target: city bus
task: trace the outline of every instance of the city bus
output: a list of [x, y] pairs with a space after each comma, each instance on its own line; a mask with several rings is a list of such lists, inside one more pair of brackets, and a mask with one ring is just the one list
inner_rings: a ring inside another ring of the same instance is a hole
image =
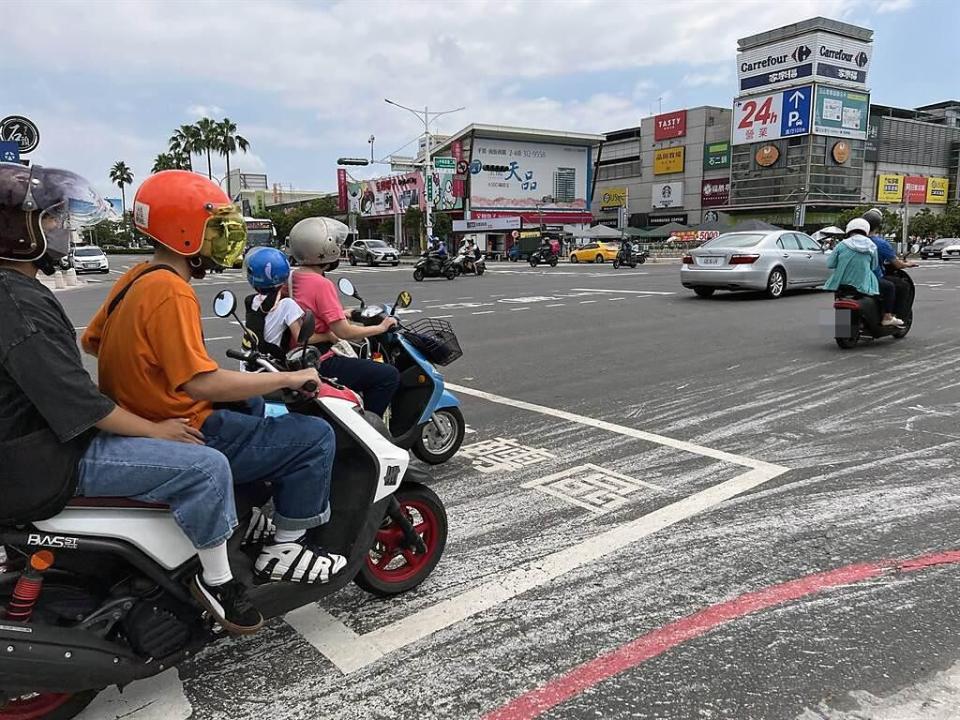
[[[278, 247], [277, 235], [275, 227], [270, 219], [256, 218], [244, 216], [243, 220], [246, 227], [247, 237], [244, 255], [253, 247]], [[242, 266], [242, 258], [235, 262], [234, 268], [238, 268]]]

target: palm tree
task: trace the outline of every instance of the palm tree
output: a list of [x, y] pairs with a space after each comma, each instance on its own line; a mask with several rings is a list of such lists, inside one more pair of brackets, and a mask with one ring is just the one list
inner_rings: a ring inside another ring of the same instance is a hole
[[123, 213], [125, 216], [125, 186], [132, 184], [134, 177], [133, 173], [124, 161], [118, 161], [112, 167], [109, 174], [110, 180], [120, 188], [122, 196], [122, 207]]
[[151, 172], [155, 173], [166, 170], [177, 169], [182, 169], [178, 157], [171, 153], [161, 153], [156, 156]]
[[196, 124], [200, 137], [200, 145], [202, 151], [206, 153], [208, 165], [208, 178], [212, 180], [212, 167], [211, 152], [219, 149], [219, 124], [211, 118], [201, 118]]
[[168, 142], [170, 152], [178, 161], [178, 168], [192, 170], [192, 153], [201, 154], [202, 150], [200, 132], [196, 125], [184, 124], [174, 131]]
[[226, 162], [227, 189], [230, 195], [230, 155], [238, 151], [246, 153], [249, 148], [249, 142], [241, 136], [236, 134], [237, 130], [237, 125], [228, 118], [226, 118], [218, 124], [219, 136], [219, 144], [218, 148], [219, 153], [225, 156]]

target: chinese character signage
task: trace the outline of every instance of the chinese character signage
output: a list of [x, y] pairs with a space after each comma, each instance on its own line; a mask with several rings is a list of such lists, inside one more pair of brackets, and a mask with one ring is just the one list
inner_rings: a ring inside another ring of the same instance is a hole
[[626, 207], [627, 203], [627, 187], [610, 187], [602, 190], [600, 198], [600, 210], [611, 210]]
[[654, 119], [654, 141], [660, 141], [682, 137], [686, 135], [687, 110], [681, 110], [673, 112], [657, 115]]
[[347, 189], [347, 174], [345, 169], [339, 168], [337, 172], [338, 198], [338, 209], [342, 212], [346, 212], [348, 208]]
[[730, 183], [729, 178], [721, 178], [712, 180], [706, 179], [702, 181], [701, 201], [701, 205], [705, 207], [726, 205], [729, 201]]
[[865, 140], [868, 134], [869, 108], [869, 95], [861, 92], [817, 85], [813, 127], [813, 134]]
[[908, 204], [922, 204], [926, 202], [927, 188], [927, 182], [925, 177], [915, 176], [906, 176], [903, 180], [904, 195]]
[[672, 147], [654, 150], [654, 175], [677, 173], [682, 173], [684, 170], [684, 147]]
[[878, 174], [877, 199], [879, 202], [898, 203], [902, 201], [903, 197], [903, 176], [887, 174]]
[[864, 153], [864, 160], [871, 162], [875, 162], [878, 160], [879, 150], [882, 140], [882, 117], [878, 116], [871, 116], [868, 122], [867, 135]]
[[946, 204], [948, 192], [949, 182], [948, 178], [940, 177], [927, 178], [926, 199], [926, 204]]
[[704, 151], [703, 169], [707, 170], [712, 169], [721, 169], [730, 167], [730, 144], [726, 141], [717, 143], [705, 144]]
[[[469, 167], [470, 179], [471, 210], [500, 210], [587, 211], [588, 181], [590, 162], [590, 148], [583, 146], [477, 138], [473, 144], [472, 160]], [[543, 202], [543, 197], [552, 197], [552, 202]]]
[[806, 134], [810, 133], [810, 114], [813, 90], [812, 86], [802, 86], [772, 93], [738, 98], [734, 101], [731, 140], [733, 145], [747, 144]]
[[866, 87], [867, 76], [872, 54], [872, 44], [832, 33], [818, 32], [806, 33], [798, 37], [758, 46], [738, 53], [737, 62], [739, 88], [741, 92], [755, 91], [798, 84], [813, 81], [823, 81], [862, 89]]
[[683, 193], [683, 182], [672, 182], [670, 183], [654, 183], [652, 186], [652, 208], [682, 208], [684, 204]]

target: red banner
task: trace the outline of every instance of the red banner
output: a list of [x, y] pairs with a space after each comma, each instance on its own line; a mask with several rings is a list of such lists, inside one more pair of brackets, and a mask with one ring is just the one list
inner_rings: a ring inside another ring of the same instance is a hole
[[541, 214], [534, 211], [530, 212], [524, 211], [471, 211], [471, 219], [488, 219], [510, 217], [521, 217], [525, 225], [538, 225], [542, 219], [543, 224], [572, 224], [591, 223], [593, 218], [591, 213], [582, 211], [565, 212], [545, 211]]
[[682, 137], [686, 135], [687, 110], [681, 110], [654, 116], [655, 127], [654, 136], [655, 141], [659, 141]]
[[904, 195], [905, 199], [908, 204], [923, 204], [926, 200], [926, 186], [927, 180], [925, 177], [913, 176], [908, 176], [904, 178]]
[[704, 179], [702, 182], [701, 203], [704, 207], [725, 205], [729, 202], [730, 182], [729, 178], [721, 178], [719, 179]]
[[452, 196], [455, 198], [462, 198], [466, 197], [466, 174], [467, 176], [466, 162], [463, 156], [462, 142], [458, 140], [451, 144], [451, 154], [457, 163], [457, 170], [454, 176], [452, 186]]
[[347, 174], [344, 168], [338, 168], [337, 173], [338, 199], [338, 209], [342, 212], [347, 211], [348, 207]]

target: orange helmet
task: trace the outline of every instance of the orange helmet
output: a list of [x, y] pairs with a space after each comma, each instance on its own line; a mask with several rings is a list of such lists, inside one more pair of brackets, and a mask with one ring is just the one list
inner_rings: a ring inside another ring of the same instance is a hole
[[158, 243], [181, 255], [192, 257], [199, 254], [221, 265], [229, 266], [242, 255], [246, 241], [246, 228], [240, 211], [218, 185], [196, 173], [180, 170], [169, 170], [153, 174], [142, 183], [135, 196], [133, 215], [136, 228]]

